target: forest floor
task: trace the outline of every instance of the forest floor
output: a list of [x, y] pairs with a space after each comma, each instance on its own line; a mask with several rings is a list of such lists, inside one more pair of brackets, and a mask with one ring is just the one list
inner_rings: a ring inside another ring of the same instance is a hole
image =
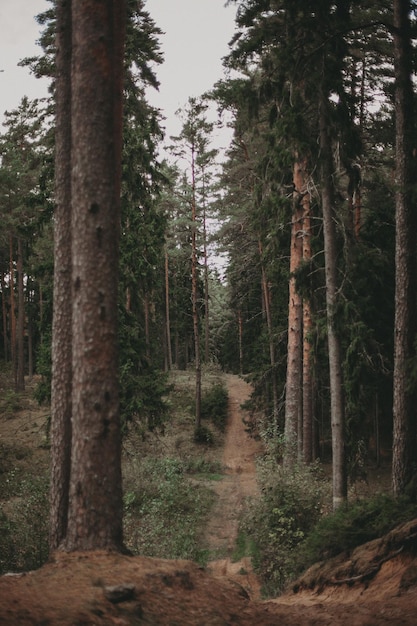
[[[402, 526], [383, 538], [360, 547], [347, 557], [339, 557], [310, 569], [291, 591], [273, 600], [261, 600], [259, 584], [248, 559], [234, 563], [232, 557], [237, 534], [239, 513], [247, 499], [256, 495], [255, 458], [262, 451], [261, 444], [247, 434], [241, 405], [250, 393], [247, 384], [238, 377], [226, 376], [229, 393], [229, 416], [222, 453], [226, 474], [214, 485], [218, 498], [207, 526], [205, 539], [214, 554], [218, 551], [223, 557], [203, 568], [189, 561], [153, 559], [100, 552], [90, 553], [56, 554], [52, 560], [38, 570], [0, 577], [0, 625], [11, 626], [82, 626], [133, 625], [200, 626], [222, 625], [263, 626], [378, 626], [388, 624], [395, 626], [414, 626], [417, 622], [417, 521]], [[3, 459], [13, 441], [18, 440], [22, 450], [22, 463], [33, 464], [34, 459], [24, 456], [24, 445], [35, 441], [39, 452], [36, 456], [39, 467], [47, 463], [47, 452], [44, 448], [44, 431], [45, 415], [20, 411], [21, 421], [13, 419], [3, 410], [0, 415], [0, 444]]]

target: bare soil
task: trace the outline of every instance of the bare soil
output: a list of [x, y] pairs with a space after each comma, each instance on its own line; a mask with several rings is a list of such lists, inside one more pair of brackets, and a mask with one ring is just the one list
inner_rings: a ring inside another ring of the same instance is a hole
[[[66, 626], [149, 625], [208, 626], [213, 625], [304, 626], [378, 626], [388, 624], [396, 626], [415, 626], [417, 619], [417, 521], [402, 526], [380, 540], [362, 546], [349, 555], [344, 555], [310, 569], [294, 586], [292, 591], [274, 600], [262, 601], [259, 596], [259, 585], [248, 561], [233, 564], [231, 557], [236, 536], [238, 516], [247, 499], [256, 494], [255, 456], [261, 451], [261, 445], [250, 437], [246, 431], [240, 406], [249, 392], [247, 385], [237, 377], [227, 377], [230, 400], [230, 411], [222, 460], [227, 468], [225, 477], [215, 485], [218, 501], [207, 528], [206, 538], [212, 550], [217, 551], [224, 557], [212, 562], [204, 569], [191, 562], [134, 557], [102, 552], [64, 554], [56, 553], [48, 564], [36, 571], [0, 577], [0, 625], [11, 626]], [[6, 423], [19, 431], [14, 436], [35, 438], [40, 452], [39, 463], [45, 463], [42, 446], [44, 422], [28, 413], [25, 427], [15, 421]], [[3, 427], [0, 431], [0, 441], [6, 450], [8, 444]], [[22, 463], [29, 463], [31, 459], [22, 458]]]

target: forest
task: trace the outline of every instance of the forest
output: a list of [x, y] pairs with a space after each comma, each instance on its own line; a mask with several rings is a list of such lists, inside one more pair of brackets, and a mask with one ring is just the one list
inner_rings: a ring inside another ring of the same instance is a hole
[[[91, 349], [90, 359], [106, 362], [118, 384], [106, 397], [118, 395], [121, 434], [163, 432], [170, 419], [168, 402], [172, 372], [192, 371], [196, 389], [193, 397], [194, 441], [208, 443], [210, 432], [204, 421], [204, 375], [210, 368], [242, 376], [251, 385], [248, 428], [268, 449], [271, 477], [280, 465], [298, 475], [301, 466], [332, 465], [332, 511], [347, 505], [349, 486], [366, 478], [367, 468], [392, 464], [391, 490], [394, 498], [416, 497], [416, 3], [404, 0], [228, 0], [236, 6], [236, 26], [229, 53], [224, 60], [225, 78], [197, 98], [191, 96], [178, 113], [183, 126], [179, 137], [165, 137], [163, 114], [148, 103], [149, 89], [158, 89], [158, 67], [163, 63], [159, 37], [163, 34], [147, 9], [146, 0], [127, 0], [120, 89], [122, 118], [120, 162], [99, 159], [94, 176], [108, 181], [120, 169], [119, 185], [109, 185], [109, 220], [103, 228], [97, 217], [101, 208], [92, 202], [89, 212], [101, 253], [94, 260], [88, 257], [88, 239], [79, 239], [80, 284], [72, 287], [68, 263], [72, 262], [67, 246], [71, 219], [65, 212], [65, 173], [70, 172], [69, 154], [84, 155], [81, 139], [68, 148], [64, 119], [71, 117], [72, 129], [87, 128], [82, 140], [102, 151], [94, 129], [83, 113], [81, 80], [65, 92], [66, 3], [52, 0], [50, 9], [36, 18], [42, 28], [40, 56], [21, 60], [36, 76], [50, 78], [50, 97], [33, 102], [24, 97], [16, 110], [6, 112], [1, 134], [0, 199], [2, 226], [0, 239], [1, 369], [11, 369], [15, 394], [36, 379], [36, 401], [59, 414], [64, 404], [65, 337], [60, 332], [67, 321], [58, 305], [71, 292], [75, 301], [72, 357], [83, 354], [86, 339], [94, 331], [82, 313], [91, 305], [108, 321], [107, 338], [117, 317], [117, 341]], [[53, 472], [58, 472], [51, 508], [56, 508], [50, 545], [54, 550], [66, 536], [59, 507], [66, 462], [61, 456], [65, 434], [51, 421]], [[214, 147], [214, 133], [224, 124], [232, 134], [225, 154]], [[118, 438], [110, 441], [102, 456], [113, 463], [117, 484]], [[82, 441], [94, 427], [86, 416], [72, 423]], [[89, 183], [73, 182], [73, 205], [80, 205]], [[121, 546], [117, 520], [101, 544]], [[81, 523], [66, 538], [68, 550], [80, 547]], [[81, 209], [73, 209], [79, 234], [87, 223]], [[71, 52], [82, 71], [86, 72], [78, 48]], [[106, 294], [112, 289], [118, 293], [113, 311]], [[113, 487], [97, 506], [108, 507]], [[97, 388], [102, 384], [101, 369], [94, 370]], [[119, 231], [119, 249], [115, 250], [112, 232]], [[121, 511], [118, 494], [109, 510]], [[82, 549], [101, 546], [81, 541]], [[81, 392], [72, 402], [85, 403]]]

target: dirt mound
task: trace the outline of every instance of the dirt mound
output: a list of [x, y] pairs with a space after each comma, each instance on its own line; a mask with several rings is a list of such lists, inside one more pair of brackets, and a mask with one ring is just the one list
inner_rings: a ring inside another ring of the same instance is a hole
[[[9, 626], [103, 626], [114, 625], [125, 626], [148, 625], [208, 626], [213, 625], [274, 626], [377, 626], [388, 624], [395, 626], [415, 626], [417, 611], [417, 560], [414, 555], [413, 538], [404, 526], [401, 532], [404, 538], [403, 549], [399, 554], [399, 539], [393, 546], [392, 558], [382, 557], [384, 550], [367, 545], [361, 552], [385, 559], [371, 581], [357, 578], [357, 573], [370, 567], [364, 560], [360, 570], [354, 568], [352, 580], [343, 581], [336, 576], [351, 566], [351, 560], [333, 564], [333, 569], [328, 569], [326, 584], [323, 577], [299, 580], [298, 593], [287, 594], [273, 601], [252, 601], [245, 589], [235, 581], [213, 575], [189, 561], [169, 561], [100, 552], [90, 553], [56, 554], [54, 560], [38, 570], [21, 575], [0, 577], [0, 623]], [[417, 522], [409, 529], [414, 532]], [[385, 546], [389, 545], [390, 540], [387, 536]]]

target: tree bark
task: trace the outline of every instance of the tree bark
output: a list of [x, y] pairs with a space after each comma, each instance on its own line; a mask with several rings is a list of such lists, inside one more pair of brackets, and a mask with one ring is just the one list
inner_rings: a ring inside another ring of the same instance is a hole
[[9, 256], [10, 278], [9, 284], [10, 302], [10, 336], [11, 356], [13, 376], [15, 387], [17, 383], [17, 356], [16, 333], [16, 317], [15, 294], [14, 264], [13, 251], [13, 237], [10, 233], [9, 238]]
[[330, 383], [332, 447], [333, 497], [333, 509], [335, 510], [347, 500], [347, 482], [345, 456], [344, 426], [344, 406], [340, 340], [337, 333], [335, 315], [337, 300], [337, 268], [336, 235], [333, 207], [334, 203], [332, 176], [332, 157], [327, 110], [328, 105], [326, 97], [322, 92], [319, 110], [319, 125], [320, 131], [322, 202], [325, 264], [326, 299], [328, 342]]
[[[67, 532], [71, 447], [72, 385], [72, 341], [71, 324], [72, 314], [71, 291], [72, 287], [71, 274], [71, 86], [71, 0], [61, 0], [57, 3], [56, 50], [56, 119], [55, 142], [55, 192], [54, 231], [54, 274], [53, 297], [52, 350], [51, 425], [50, 435], [51, 443], [50, 523], [49, 546], [51, 553], [62, 544]], [[41, 292], [41, 312], [42, 310], [42, 290]]]
[[396, 232], [395, 265], [396, 269], [395, 292], [393, 403], [393, 447], [392, 480], [393, 491], [396, 496], [403, 494], [406, 486], [412, 475], [416, 443], [415, 393], [409, 387], [409, 368], [411, 360], [415, 357], [414, 343], [416, 328], [416, 220], [412, 197], [415, 171], [414, 159], [414, 102], [412, 80], [412, 54], [410, 20], [410, 2], [406, 0], [394, 0], [394, 41], [395, 87], [396, 139], [396, 173], [395, 177]]
[[[303, 297], [302, 305], [303, 311], [302, 327], [303, 331], [302, 366], [302, 457], [305, 463], [310, 464], [313, 459], [313, 396], [312, 391], [313, 387], [312, 376], [312, 320], [310, 299]], [[303, 264], [310, 266], [311, 260], [311, 200], [308, 188], [308, 181], [307, 162], [304, 158], [296, 162], [294, 170], [294, 182], [295, 190], [299, 195], [300, 199], [302, 226], [301, 231], [302, 235], [302, 256]]]
[[270, 296], [265, 268], [263, 260], [263, 251], [262, 242], [258, 239], [258, 245], [261, 269], [261, 283], [265, 313], [267, 323], [269, 350], [271, 373], [273, 408], [273, 422], [275, 426], [278, 421], [278, 392], [275, 368], [276, 364], [275, 357], [275, 347], [273, 337], [272, 319], [270, 301]]
[[168, 252], [165, 247], [165, 316], [166, 332], [167, 354], [167, 366], [168, 370], [172, 369], [173, 362], [172, 357], [171, 335], [170, 314], [170, 306], [169, 283], [169, 261]]
[[192, 172], [192, 184], [191, 213], [192, 225], [191, 223], [192, 233], [191, 267], [192, 275], [192, 311], [194, 339], [194, 351], [196, 376], [195, 397], [195, 426], [197, 430], [201, 425], [201, 364], [200, 347], [199, 326], [198, 303], [198, 270], [197, 266], [198, 262], [197, 255], [197, 222], [196, 199], [195, 168], [195, 149], [193, 143], [192, 148], [191, 164]]
[[9, 359], [8, 354], [9, 353], [8, 346], [7, 317], [6, 300], [6, 290], [5, 285], [4, 272], [2, 271], [0, 275], [1, 282], [2, 302], [2, 307], [3, 329], [3, 339], [4, 359], [7, 364]]
[[16, 381], [16, 391], [21, 392], [25, 390], [25, 382], [24, 378], [25, 368], [24, 341], [25, 316], [24, 295], [23, 259], [23, 250], [22, 241], [19, 236], [17, 239], [17, 276], [18, 298], [17, 340], [17, 358]]
[[118, 374], [117, 335], [118, 257], [119, 242], [122, 123], [122, 110], [124, 3], [114, 0], [103, 0], [98, 7], [94, 0], [72, 0], [72, 33], [71, 112], [72, 136], [71, 168], [72, 232], [72, 435], [71, 468], [67, 534], [65, 540], [65, 550], [123, 550], [121, 452]]
[[[204, 325], [205, 323], [205, 362], [208, 363], [210, 358], [209, 344], [210, 332], [210, 325], [209, 294], [209, 271], [208, 264], [207, 241], [207, 228], [206, 219], [205, 196], [205, 189], [204, 187], [203, 196], [203, 246], [204, 268], [204, 292], [205, 314]], [[203, 174], [203, 182], [204, 180], [204, 172]]]
[[[291, 228], [289, 294], [287, 355], [286, 394], [285, 403], [284, 452], [283, 465], [291, 465], [297, 460], [298, 452], [299, 413], [301, 409], [302, 395], [301, 391], [302, 359], [302, 298], [296, 287], [296, 272], [301, 265], [303, 252], [302, 243], [300, 198], [296, 190], [293, 199], [293, 210]], [[298, 162], [294, 167], [294, 179], [297, 174]]]

